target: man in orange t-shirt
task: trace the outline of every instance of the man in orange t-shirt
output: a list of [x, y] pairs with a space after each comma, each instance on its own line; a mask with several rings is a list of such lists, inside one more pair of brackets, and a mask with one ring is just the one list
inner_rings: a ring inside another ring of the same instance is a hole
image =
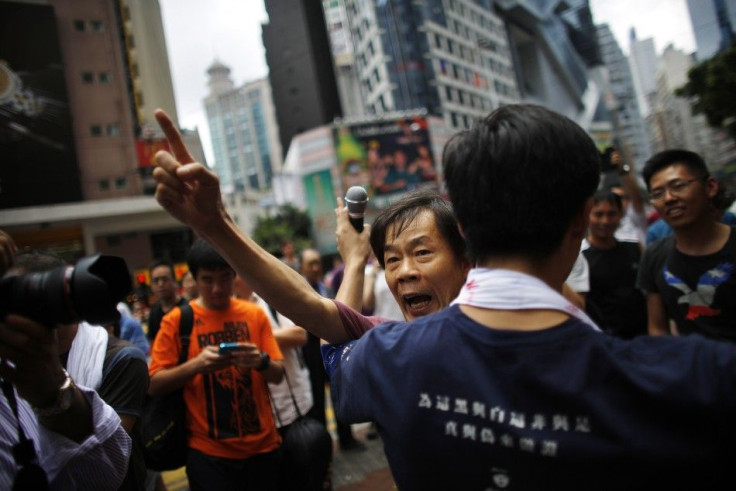
[[[179, 329], [181, 309], [175, 308], [163, 318], [160, 330], [152, 349], [152, 359], [149, 369], [151, 379], [149, 395], [163, 395], [184, 386], [184, 398], [188, 410], [187, 421], [189, 449], [186, 471], [191, 489], [244, 489], [265, 490], [276, 489], [279, 458], [278, 450], [281, 442], [272, 414], [266, 382], [279, 382], [283, 376], [282, 355], [274, 338], [265, 313], [258, 307], [232, 297], [235, 272], [207, 242], [198, 240], [189, 251], [188, 262], [201, 296], [190, 302], [195, 317], [186, 362], [178, 366], [181, 344]], [[237, 348], [230, 353], [220, 354], [221, 342], [237, 342]]]

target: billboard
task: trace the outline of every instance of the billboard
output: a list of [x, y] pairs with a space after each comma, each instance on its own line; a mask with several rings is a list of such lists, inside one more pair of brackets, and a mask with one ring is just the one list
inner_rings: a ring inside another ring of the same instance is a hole
[[303, 176], [303, 182], [309, 214], [312, 221], [312, 233], [315, 245], [321, 254], [330, 254], [336, 252], [336, 242], [335, 238], [336, 220], [334, 211], [335, 205], [335, 193], [332, 183], [332, 178], [329, 168]]
[[369, 205], [376, 209], [381, 209], [402, 193], [420, 187], [438, 187], [438, 174], [436, 164], [432, 153], [427, 118], [418, 116], [365, 123], [335, 125], [334, 135], [340, 179], [344, 190], [356, 184], [365, 187], [370, 197]]
[[143, 193], [147, 195], [151, 195], [155, 194], [156, 183], [152, 175], [154, 167], [155, 161], [154, 157], [158, 151], [162, 150], [170, 152], [171, 150], [168, 141], [163, 138], [142, 138], [136, 140], [136, 152], [138, 163], [138, 170], [142, 180], [143, 188]]
[[53, 7], [12, 2], [0, 2], [0, 153], [2, 160], [0, 167], [0, 209], [78, 201], [82, 200], [82, 192], [74, 142], [68, 96]]

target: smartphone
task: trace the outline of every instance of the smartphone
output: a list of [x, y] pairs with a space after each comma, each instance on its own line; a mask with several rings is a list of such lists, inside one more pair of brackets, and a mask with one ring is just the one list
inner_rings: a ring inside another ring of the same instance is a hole
[[228, 354], [237, 351], [246, 349], [246, 346], [241, 345], [236, 342], [222, 342], [219, 346], [219, 354]]

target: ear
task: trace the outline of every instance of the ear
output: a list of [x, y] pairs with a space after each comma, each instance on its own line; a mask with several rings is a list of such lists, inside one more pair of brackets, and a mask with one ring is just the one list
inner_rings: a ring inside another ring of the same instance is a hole
[[704, 186], [708, 197], [712, 199], [716, 196], [719, 190], [719, 182], [712, 176], [707, 178], [704, 182]]

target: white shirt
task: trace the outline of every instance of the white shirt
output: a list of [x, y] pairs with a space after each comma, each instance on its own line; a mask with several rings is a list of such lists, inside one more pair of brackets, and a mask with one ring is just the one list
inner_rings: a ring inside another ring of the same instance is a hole
[[[283, 362], [289, 382], [301, 414], [305, 415], [313, 406], [313, 401], [309, 371], [303, 359], [301, 348], [280, 349], [284, 357]], [[278, 411], [278, 418], [274, 416], [278, 427], [290, 424], [296, 420], [298, 416], [285, 377], [279, 384], [268, 383], [275, 407], [274, 412]], [[254, 301], [265, 312], [269, 319], [273, 330], [286, 328], [296, 325], [290, 320], [278, 313], [278, 319], [274, 319], [270, 308], [266, 302], [255, 294]]]
[[[117, 413], [92, 390], [78, 386], [92, 407], [93, 434], [79, 444], [40, 425], [34, 412], [26, 401], [16, 395], [20, 423], [27, 438], [33, 440], [40, 466], [45, 470], [52, 490], [118, 490], [127, 472], [132, 445], [131, 438], [124, 429]], [[0, 391], [0, 489], [6, 490], [12, 489], [12, 484], [19, 469], [14, 460], [12, 450], [14, 445], [18, 443], [18, 421], [15, 417], [4, 394]]]

